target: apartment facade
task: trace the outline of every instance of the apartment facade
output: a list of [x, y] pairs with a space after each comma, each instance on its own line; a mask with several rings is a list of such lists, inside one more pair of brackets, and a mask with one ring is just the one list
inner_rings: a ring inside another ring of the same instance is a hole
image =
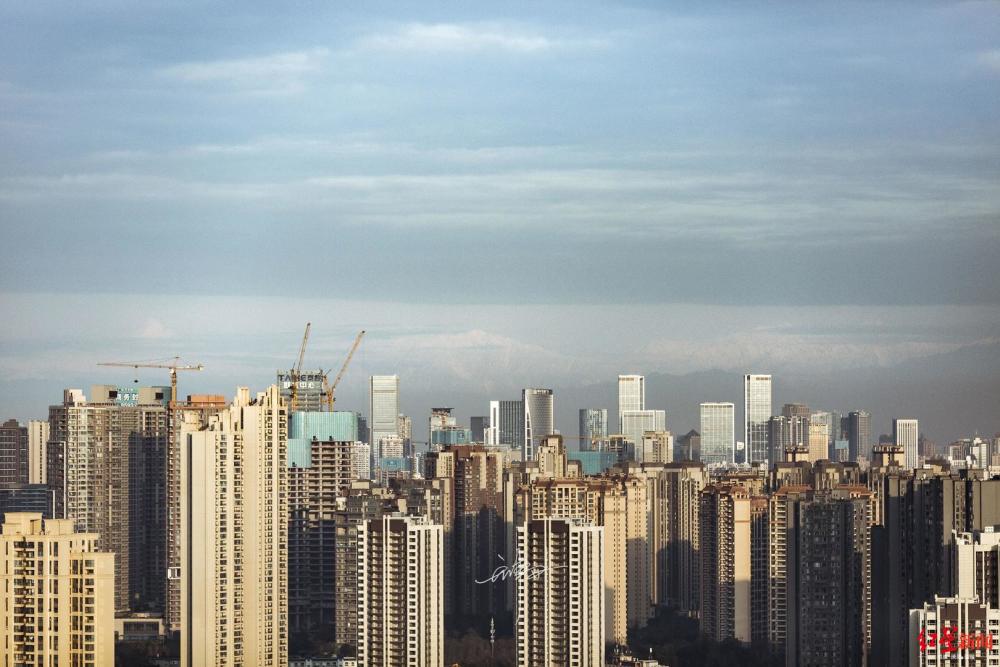
[[261, 667], [282, 667], [288, 663], [288, 534], [287, 409], [277, 386], [272, 386], [252, 399], [248, 388], [240, 387], [231, 406], [208, 419], [204, 427], [196, 420], [181, 427], [182, 472], [181, 477], [181, 667], [253, 665]]
[[605, 627], [604, 546], [604, 529], [579, 518], [547, 518], [532, 520], [517, 528], [517, 561], [520, 566], [516, 573], [516, 637], [517, 663], [519, 667], [534, 667], [542, 665], [568, 665], [595, 666], [604, 664]]
[[6, 516], [0, 534], [0, 585], [4, 592], [0, 612], [0, 667], [17, 667], [29, 665], [33, 667], [113, 667], [115, 600], [114, 554], [98, 551], [98, 536], [92, 533], [77, 533], [72, 520], [43, 519], [38, 513], [12, 513]]
[[359, 665], [365, 667], [435, 667], [444, 663], [443, 634], [444, 589], [443, 585], [444, 547], [442, 526], [428, 522], [427, 518], [393, 514], [366, 521], [357, 527], [358, 552], [357, 575], [358, 588], [357, 609], [357, 657]]

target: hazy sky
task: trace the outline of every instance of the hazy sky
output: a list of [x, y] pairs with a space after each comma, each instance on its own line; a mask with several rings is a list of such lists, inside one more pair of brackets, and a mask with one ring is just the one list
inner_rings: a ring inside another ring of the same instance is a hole
[[[209, 366], [192, 387], [230, 394], [235, 381], [260, 387], [294, 357], [304, 321], [316, 322], [310, 360], [324, 367], [337, 365], [358, 327], [370, 330], [358, 368], [344, 389], [363, 408], [364, 372], [400, 372], [423, 404], [477, 402], [525, 385], [576, 385], [606, 381], [620, 371], [681, 374], [707, 370], [816, 373], [855, 367], [895, 369], [940, 355], [997, 347], [1000, 333], [1000, 3], [328, 3], [8, 2], [0, 5], [0, 299], [0, 416], [41, 416], [63, 387], [123, 379], [93, 366], [97, 360], [182, 356]], [[966, 428], [1000, 428], [1000, 406]], [[689, 402], [740, 399], [738, 383], [732, 396], [690, 396]], [[962, 425], [948, 424], [937, 437], [957, 437]]]

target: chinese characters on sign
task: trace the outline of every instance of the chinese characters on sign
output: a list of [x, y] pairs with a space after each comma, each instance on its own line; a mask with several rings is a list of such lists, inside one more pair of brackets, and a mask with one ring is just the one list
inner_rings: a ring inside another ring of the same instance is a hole
[[918, 637], [920, 649], [922, 653], [937, 647], [941, 653], [951, 653], [959, 651], [973, 651], [981, 649], [990, 650], [993, 646], [993, 636], [989, 633], [958, 633], [956, 626], [945, 626], [940, 633], [922, 629]]

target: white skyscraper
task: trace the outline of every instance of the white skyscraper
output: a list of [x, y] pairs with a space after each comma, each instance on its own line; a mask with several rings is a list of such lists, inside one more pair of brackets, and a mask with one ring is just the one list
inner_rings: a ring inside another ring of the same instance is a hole
[[580, 518], [548, 518], [532, 520], [516, 528], [516, 548], [518, 568], [516, 572], [516, 639], [518, 667], [532, 667], [544, 665], [567, 665], [596, 666], [604, 664], [605, 627], [604, 527], [590, 525]]
[[181, 667], [251, 665], [269, 667], [288, 665], [288, 583], [287, 579], [288, 525], [287, 409], [276, 384], [252, 400], [248, 388], [239, 388], [232, 406], [208, 418], [205, 427], [196, 418], [181, 425]]
[[444, 664], [443, 629], [444, 607], [444, 539], [442, 526], [429, 523], [425, 517], [387, 515], [362, 522], [357, 528], [357, 650], [358, 664], [364, 667], [382, 667], [397, 666], [430, 667]]
[[734, 403], [709, 402], [700, 404], [701, 461], [706, 464], [733, 463], [735, 446], [734, 437]]
[[522, 397], [524, 408], [524, 434], [522, 454], [522, 460], [528, 461], [534, 459], [535, 449], [545, 437], [554, 433], [554, 401], [552, 389], [527, 388], [522, 391]]
[[640, 375], [618, 375], [618, 404], [619, 432], [624, 434], [623, 419], [623, 414], [628, 411], [638, 411], [645, 410], [645, 385], [644, 376]]
[[[744, 376], [745, 402], [745, 408], [744, 441], [749, 462], [762, 462], [767, 460], [770, 452], [768, 437], [768, 421], [772, 415], [772, 375], [748, 374]], [[771, 465], [776, 462], [770, 461]]]
[[664, 410], [627, 410], [621, 413], [620, 421], [621, 433], [626, 436], [633, 444], [637, 453], [637, 461], [642, 461], [638, 454], [641, 449], [644, 432], [659, 432], [666, 431], [666, 414]]
[[893, 419], [893, 437], [894, 441], [897, 446], [902, 446], [904, 450], [906, 468], [911, 469], [917, 468], [919, 464], [919, 452], [918, 448], [919, 436], [919, 427], [917, 419], [898, 419]]
[[377, 460], [381, 455], [378, 449], [378, 444], [382, 438], [399, 435], [399, 375], [373, 375], [370, 379], [369, 443], [372, 447], [372, 456]]

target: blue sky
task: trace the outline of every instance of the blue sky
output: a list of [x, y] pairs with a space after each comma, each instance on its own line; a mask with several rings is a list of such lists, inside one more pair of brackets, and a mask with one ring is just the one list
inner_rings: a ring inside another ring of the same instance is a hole
[[[700, 370], [826, 372], [831, 368], [899, 365], [997, 344], [1000, 303], [1000, 3], [254, 3], [6, 2], [0, 9], [0, 234], [5, 252], [0, 298], [14, 317], [0, 336], [0, 406], [18, 415], [42, 411], [65, 384], [104, 381], [91, 362], [179, 354], [217, 361], [205, 384], [228, 393], [233, 380], [261, 386], [280, 360], [294, 355], [300, 320], [321, 321], [314, 344], [336, 358], [359, 327], [374, 329], [368, 352], [374, 373], [402, 367], [421, 378], [414, 391], [481, 397], [525, 385], [598, 382], [617, 369], [683, 374]], [[1000, 428], [986, 414], [976, 428]]]

